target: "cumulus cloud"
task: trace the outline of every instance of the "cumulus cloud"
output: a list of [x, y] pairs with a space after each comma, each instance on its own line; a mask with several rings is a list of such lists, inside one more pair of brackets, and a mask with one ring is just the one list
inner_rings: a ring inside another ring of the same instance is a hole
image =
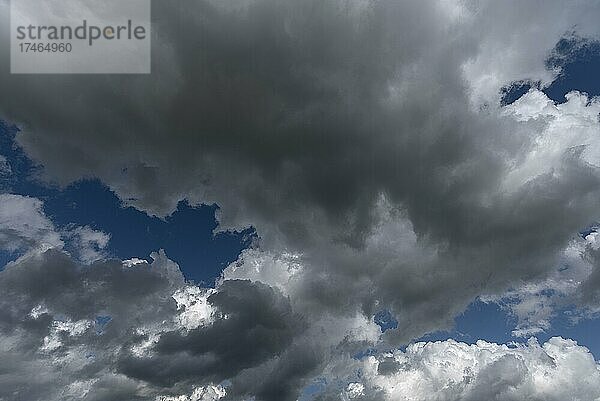
[[[584, 0], [569, 8], [560, 1], [335, 1], [154, 1], [152, 76], [9, 76], [6, 65], [0, 72], [0, 84], [7, 95], [0, 100], [0, 115], [22, 126], [18, 141], [32, 158], [44, 165], [44, 179], [63, 185], [83, 177], [99, 177], [127, 203], [151, 214], [166, 215], [182, 200], [220, 204], [222, 227], [255, 225], [262, 240], [225, 270], [214, 292], [188, 286], [163, 254], [150, 267], [142, 259], [123, 262], [96, 261], [87, 269], [55, 250], [19, 262], [0, 273], [15, 297], [25, 301], [6, 310], [5, 339], [17, 348], [6, 359], [20, 362], [6, 387], [30, 399], [57, 391], [50, 382], [62, 384], [66, 394], [85, 393], [90, 399], [171, 397], [192, 397], [229, 379], [225, 399], [293, 400], [311, 376], [338, 374], [355, 353], [382, 340], [372, 315], [385, 308], [398, 319], [398, 329], [385, 332], [385, 345], [399, 345], [432, 330], [451, 326], [454, 316], [477, 296], [500, 297], [508, 291], [553, 280], [557, 266], [572, 246], [573, 235], [598, 218], [597, 200], [600, 194], [598, 101], [573, 92], [563, 105], [556, 105], [537, 89], [507, 108], [500, 105], [500, 89], [515, 80], [530, 80], [547, 86], [560, 72], [545, 63], [559, 39], [576, 26], [580, 36], [597, 38], [600, 3]], [[517, 393], [538, 397], [546, 391], [522, 381], [533, 375], [534, 354], [549, 354], [554, 341], [542, 348], [530, 345], [517, 351], [480, 344], [473, 348], [446, 342], [446, 350], [476, 355], [494, 351], [498, 357], [478, 370], [472, 382], [449, 387], [448, 399], [508, 397]], [[393, 390], [352, 379], [334, 396], [379, 399]], [[576, 302], [590, 306], [597, 297], [598, 269], [586, 263], [576, 275], [586, 292]], [[75, 234], [86, 250], [80, 259], [90, 262], [100, 257], [107, 237], [82, 230]], [[543, 328], [553, 310], [530, 301], [539, 316], [516, 329]], [[42, 366], [50, 372], [26, 387], [22, 381], [29, 369]], [[0, 34], [8, 28], [7, 1], [0, 0]], [[23, 231], [18, 237], [43, 242], [46, 231]], [[94, 331], [96, 314], [112, 318], [98, 336]], [[22, 341], [14, 332], [25, 324], [37, 329]], [[558, 353], [581, 356], [581, 349], [562, 344]], [[0, 51], [7, 51], [9, 34], [0, 35]], [[391, 358], [385, 371], [393, 376], [396, 364]], [[70, 370], [53, 380], [60, 364]], [[93, 359], [77, 351], [92, 348]]]
[[[533, 140], [523, 153], [523, 157], [510, 169], [502, 184], [506, 191], [511, 191], [522, 186], [536, 177], [547, 176], [558, 177], [565, 172], [561, 167], [566, 159], [575, 157], [594, 171], [600, 164], [600, 150], [598, 118], [600, 114], [600, 105], [597, 100], [578, 92], [567, 93], [565, 103], [557, 105], [539, 90], [533, 89], [509, 106], [504, 109], [505, 113], [512, 115], [519, 120], [539, 127], [533, 131]], [[483, 297], [484, 300], [497, 302], [510, 311], [518, 320], [513, 334], [526, 337], [549, 329], [557, 313], [572, 305], [580, 305], [580, 310], [571, 312], [570, 319], [577, 319], [585, 315], [594, 315], [600, 306], [589, 300], [589, 290], [596, 287], [594, 280], [596, 268], [596, 232], [593, 228], [582, 238], [577, 232], [573, 232], [571, 238], [549, 270], [548, 274], [540, 279], [521, 283], [515, 282], [515, 286], [505, 293], [500, 295]], [[582, 301], [582, 294], [587, 294], [587, 301]]]
[[43, 202], [36, 198], [14, 194], [0, 194], [0, 250], [21, 254], [54, 248], [63, 249], [66, 245], [80, 261], [88, 264], [108, 256], [105, 251], [111, 236], [101, 231], [95, 230], [90, 227], [71, 225], [63, 229], [57, 228], [43, 210]]
[[173, 396], [159, 396], [156, 401], [216, 401], [222, 398], [226, 395], [226, 390], [221, 386], [208, 385], [208, 386], [194, 389], [193, 393], [189, 395]]
[[293, 310], [288, 298], [277, 289], [247, 280], [223, 280], [215, 289], [199, 288], [186, 283], [178, 267], [161, 252], [152, 255], [153, 262], [104, 261], [83, 266], [62, 250], [51, 249], [44, 252], [33, 252], [6, 266], [0, 273], [0, 341], [1, 379], [0, 398], [38, 400], [116, 400], [127, 399], [190, 400], [245, 399], [252, 396], [266, 400], [293, 400], [307, 380], [340, 344], [376, 342], [379, 332], [378, 327], [359, 315], [352, 319], [343, 319], [333, 316], [317, 321], [307, 319]]
[[2, 373], [0, 396], [7, 399], [50, 400], [102, 400], [141, 399], [161, 401], [203, 401], [256, 399], [265, 400], [295, 400], [311, 377], [324, 377], [327, 383], [316, 399], [367, 400], [496, 399], [593, 400], [600, 396], [600, 369], [587, 349], [570, 340], [555, 338], [540, 346], [534, 340], [522, 345], [496, 345], [482, 341], [469, 345], [452, 341], [412, 344], [405, 350], [380, 351], [362, 358], [353, 356], [357, 347], [378, 343], [379, 330], [360, 318], [345, 320], [334, 316], [313, 322], [295, 313], [289, 301], [281, 292], [266, 285], [245, 280], [223, 280], [214, 290], [187, 285], [176, 265], [162, 253], [152, 254], [153, 262], [132, 264], [117, 261], [97, 262], [89, 266], [81, 265], [60, 250], [49, 250], [22, 258], [0, 272], [1, 307], [0, 326]]
[[[0, 321], [3, 371], [1, 397], [8, 399], [89, 399], [127, 399], [138, 390], [139, 384], [110, 368], [114, 353], [124, 345], [123, 341], [132, 336], [132, 322], [142, 328], [160, 325], [168, 312], [177, 310], [169, 301], [173, 286], [178, 285], [177, 276], [172, 274], [172, 267], [164, 256], [159, 255], [151, 269], [148, 264], [135, 268], [125, 268], [118, 261], [101, 263], [87, 267], [80, 266], [60, 250], [49, 250], [43, 253], [30, 254], [7, 266], [0, 273], [0, 285], [3, 295], [1, 300], [3, 312]], [[111, 321], [103, 328], [97, 319], [101, 316], [110, 316]], [[179, 274], [179, 283], [184, 281]]]
[[[215, 400], [225, 396], [221, 387], [198, 388], [198, 383], [207, 382], [209, 377], [233, 377], [241, 368], [249, 368], [260, 359], [270, 359], [295, 333], [283, 323], [287, 319], [285, 301], [265, 286], [261, 288], [247, 282], [232, 281], [225, 284], [208, 301], [217, 312], [214, 322], [204, 321], [192, 328], [185, 324], [184, 314], [190, 315], [193, 311], [177, 309], [178, 294], [187, 288], [178, 267], [162, 253], [153, 254], [154, 262], [127, 266], [118, 261], [100, 262], [87, 266], [80, 265], [62, 251], [50, 250], [43, 253], [30, 254], [0, 271], [0, 287], [2, 291], [0, 325], [3, 371], [0, 397], [4, 399], [52, 400], [64, 399], [66, 391], [69, 399], [149, 399], [174, 393], [183, 400]], [[221, 339], [221, 353], [209, 348], [217, 339]], [[266, 296], [263, 304], [256, 302], [255, 296]], [[246, 314], [248, 307], [254, 308], [252, 314]], [[238, 297], [246, 292], [247, 300]], [[233, 295], [229, 287], [237, 289]]]
[[504, 186], [508, 190], [522, 186], [526, 181], [546, 173], [555, 173], [560, 166], [563, 159], [571, 153], [576, 155], [584, 162], [596, 168], [600, 167], [600, 146], [598, 118], [600, 111], [600, 101], [596, 99], [590, 99], [584, 94], [577, 92], [571, 92], [566, 95], [566, 102], [561, 104], [557, 105], [538, 89], [533, 89], [506, 108], [505, 112], [513, 114], [517, 120], [539, 125], [530, 147], [524, 153], [524, 160], [514, 167], [505, 178]]
[[452, 400], [582, 400], [592, 401], [600, 397], [600, 368], [588, 350], [571, 340], [556, 337], [541, 345], [533, 340], [526, 344], [509, 346], [480, 341], [471, 345], [450, 340], [441, 342], [412, 344], [404, 351], [396, 351], [368, 357], [361, 361], [348, 361], [345, 370], [338, 372], [337, 380], [350, 383], [336, 390], [334, 385], [316, 398], [322, 400], [437, 400], [441, 401]]
[[28, 250], [34, 248], [46, 249], [56, 247], [62, 247], [64, 244], [51, 221], [45, 215], [43, 209], [43, 204], [40, 200], [33, 198], [24, 196], [9, 194], [0, 194], [0, 248], [13, 252], [20, 250]]
[[[528, 106], [522, 101], [511, 114], [499, 106], [500, 88], [515, 79], [536, 79], [547, 85], [559, 72], [547, 70], [545, 61], [557, 41], [576, 24], [580, 35], [596, 36], [598, 3], [585, 1], [565, 11], [561, 2], [453, 2], [273, 1], [223, 3], [154, 1], [153, 75], [149, 77], [65, 76], [22, 77], [2, 73], [0, 80], [11, 94], [0, 102], [0, 114], [24, 127], [17, 139], [28, 153], [45, 166], [45, 178], [64, 184], [86, 176], [99, 177], [124, 200], [149, 213], [168, 214], [181, 199], [220, 204], [222, 227], [255, 225], [262, 239], [261, 249], [273, 258], [302, 254], [307, 280], [298, 284], [307, 302], [351, 315], [360, 310], [371, 313], [379, 303], [407, 316], [415, 334], [448, 324], [451, 315], [484, 290], [493, 293], [548, 273], [574, 233], [597, 217], [595, 201], [600, 185], [596, 167], [574, 149], [599, 127], [587, 118], [598, 107], [573, 98], [565, 106], [538, 118], [525, 118]], [[379, 206], [383, 198], [397, 227], [405, 227], [417, 250], [406, 250], [398, 238], [378, 238], [383, 218]], [[555, 133], [568, 128], [569, 121], [547, 128], [556, 113], [579, 115], [588, 130], [566, 144]], [[545, 159], [532, 159], [539, 132], [546, 132], [553, 146], [553, 174], [537, 169]], [[426, 312], [433, 314], [418, 322], [411, 319]], [[65, 108], [61, 99], [79, 99]], [[330, 294], [352, 294], [347, 300]], [[560, 225], [551, 217], [564, 214]], [[371, 295], [359, 283], [371, 285]]]

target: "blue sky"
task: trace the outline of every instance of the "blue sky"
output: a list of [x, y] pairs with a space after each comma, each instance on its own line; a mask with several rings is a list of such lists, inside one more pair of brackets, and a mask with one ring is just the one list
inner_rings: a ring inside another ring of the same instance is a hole
[[[34, 165], [14, 140], [17, 128], [6, 123], [0, 123], [0, 154], [5, 157], [12, 169], [12, 174], [0, 183], [3, 192], [35, 197], [44, 201], [45, 212], [58, 228], [70, 225], [88, 226], [111, 235], [108, 250], [110, 255], [118, 259], [147, 258], [151, 252], [164, 248], [167, 255], [179, 264], [187, 279], [212, 286], [224, 267], [236, 260], [242, 250], [251, 245], [256, 234], [252, 227], [239, 232], [214, 230], [218, 227], [215, 215], [218, 207], [214, 205], [203, 205], [192, 207], [185, 202], [180, 202], [177, 211], [164, 219], [150, 216], [131, 207], [124, 207], [116, 195], [98, 180], [87, 180], [79, 181], [65, 188], [54, 187], [40, 182], [38, 174], [40, 167]], [[0, 263], [19, 256], [0, 253]]]

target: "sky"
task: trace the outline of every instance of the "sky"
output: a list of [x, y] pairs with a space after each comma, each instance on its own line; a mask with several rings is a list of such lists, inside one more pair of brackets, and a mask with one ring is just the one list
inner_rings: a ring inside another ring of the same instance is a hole
[[[211, 286], [226, 266], [236, 260], [242, 249], [249, 247], [255, 234], [251, 227], [237, 232], [216, 230], [218, 223], [215, 217], [218, 205], [198, 205], [194, 208], [184, 201], [179, 203], [176, 211], [164, 218], [148, 215], [132, 207], [126, 207], [116, 195], [101, 182], [92, 178], [81, 180], [63, 188], [43, 183], [37, 177], [40, 167], [31, 161], [15, 141], [18, 128], [4, 121], [0, 126], [4, 162], [11, 167], [11, 173], [4, 176], [1, 184], [3, 192], [36, 198], [44, 201], [44, 212], [58, 229], [69, 230], [70, 225], [86, 227], [109, 235], [110, 239], [104, 248], [105, 256], [123, 259], [148, 256], [152, 252], [162, 248], [179, 263], [187, 279]], [[17, 252], [13, 257], [21, 256]]]
[[[153, 1], [152, 75], [11, 75], [5, 62], [0, 65], [0, 400], [300, 401], [369, 400], [595, 400], [600, 398], [600, 82], [600, 3], [585, 0], [567, 6], [559, 1], [421, 1], [301, 0], [215, 1]], [[0, 33], [7, 31], [6, 1], [0, 0]], [[0, 35], [0, 52], [7, 53], [7, 35]]]

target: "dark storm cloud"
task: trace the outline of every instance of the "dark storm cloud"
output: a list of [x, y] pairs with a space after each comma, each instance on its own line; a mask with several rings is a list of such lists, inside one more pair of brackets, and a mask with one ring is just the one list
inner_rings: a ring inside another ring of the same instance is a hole
[[288, 301], [270, 287], [259, 283], [253, 284], [248, 281], [226, 281], [219, 287], [219, 291], [208, 298], [208, 302], [219, 311], [224, 318], [216, 320], [213, 324], [184, 332], [174, 331], [163, 333], [153, 349], [155, 354], [148, 358], [124, 357], [119, 363], [120, 370], [129, 376], [164, 385], [172, 385], [180, 381], [194, 379], [194, 380], [219, 382], [224, 378], [234, 377], [242, 370], [257, 366], [283, 353], [295, 337], [303, 330], [299, 317], [294, 316]]
[[[565, 217], [566, 225], [556, 225], [548, 218], [571, 202], [583, 203], [599, 189], [595, 183], [570, 192], [565, 178], [541, 178], [507, 195], [498, 190], [507, 171], [531, 144], [530, 131], [541, 127], [522, 127], [494, 112], [473, 111], [471, 95], [481, 89], [476, 76], [465, 75], [465, 69], [473, 70], [488, 49], [503, 46], [522, 52], [525, 66], [513, 69], [532, 73], [545, 68], [541, 52], [536, 64], [525, 57], [526, 46], [537, 34], [518, 42], [484, 29], [499, 9], [520, 23], [531, 7], [499, 6], [486, 2], [463, 4], [424, 2], [320, 2], [309, 0], [297, 2], [264, 1], [231, 3], [155, 1], [152, 76], [9, 76], [5, 71], [0, 79], [8, 95], [0, 105], [0, 113], [25, 128], [19, 139], [28, 152], [45, 165], [47, 178], [65, 183], [83, 176], [98, 176], [124, 199], [149, 212], [169, 213], [181, 198], [221, 204], [223, 224], [256, 224], [268, 250], [272, 243], [315, 257], [315, 264], [333, 263], [334, 276], [352, 271], [336, 261], [347, 245], [360, 250], [376, 225], [375, 205], [383, 194], [392, 205], [405, 210], [416, 234], [445, 248], [443, 265], [459, 266], [472, 259], [474, 287], [486, 286], [485, 278], [499, 272], [498, 285], [505, 286], [510, 265], [534, 263], [532, 268], [515, 272], [522, 280], [543, 271], [555, 248], [592, 215], [586, 203]], [[568, 15], [586, 26], [587, 4]], [[563, 34], [558, 27], [548, 27], [544, 41], [552, 44], [546, 36]], [[545, 6], [543, 15], [553, 15], [559, 5]], [[323, 290], [329, 294], [338, 290], [328, 286]], [[351, 275], [340, 280], [356, 281]]]
[[[386, 332], [388, 340], [399, 343], [447, 325], [477, 295], [492, 293], [547, 275], [575, 232], [596, 219], [600, 185], [594, 133], [598, 131], [597, 102], [575, 96], [558, 109], [536, 93], [502, 109], [499, 90], [517, 79], [548, 84], [557, 72], [546, 70], [545, 59], [563, 34], [576, 24], [582, 35], [597, 35], [598, 3], [586, 1], [565, 9], [563, 2], [425, 1], [220, 1], [153, 1], [153, 63], [151, 76], [10, 76], [6, 68], [0, 72], [0, 115], [22, 126], [18, 139], [28, 153], [44, 166], [45, 179], [65, 184], [81, 177], [99, 177], [124, 200], [149, 213], [169, 214], [180, 199], [220, 204], [223, 226], [253, 224], [261, 235], [260, 254], [248, 252], [224, 273], [231, 278], [247, 278], [280, 288], [284, 296], [259, 284], [228, 283], [210, 299], [218, 308], [238, 310], [229, 318], [184, 334], [171, 330], [154, 340], [151, 333], [128, 334], [129, 344], [156, 340], [149, 365], [142, 358], [121, 354], [118, 366], [128, 377], [110, 377], [132, 386], [136, 377], [161, 385], [230, 378], [233, 394], [256, 395], [262, 400], [293, 398], [317, 368], [335, 370], [334, 349], [348, 359], [357, 344], [373, 342], [371, 315], [387, 308], [398, 318], [398, 329]], [[138, 291], [117, 265], [89, 277], [90, 282], [108, 282], [96, 300], [80, 295], [81, 311], [65, 309], [81, 317], [121, 290], [137, 304], [149, 294], [162, 300], [169, 285], [143, 273]], [[57, 286], [74, 282], [73, 271], [63, 266], [47, 281]], [[135, 316], [161, 312], [164, 304], [148, 300]], [[310, 327], [297, 339], [297, 314]], [[25, 286], [25, 293], [43, 297], [43, 289]], [[46, 297], [49, 301], [67, 299], [72, 291]], [[115, 297], [115, 310], [131, 311]], [[7, 32], [7, 13], [2, 13], [2, 34]], [[8, 35], [2, 35], [1, 50], [6, 53]], [[366, 397], [384, 397], [375, 387]], [[297, 263], [277, 256], [298, 255]]]
[[[288, 300], [269, 286], [248, 281], [226, 281], [207, 300], [217, 315], [212, 324], [188, 330], [173, 324], [177, 311], [173, 293], [184, 286], [182, 277], [175, 264], [159, 253], [151, 265], [143, 263], [125, 268], [119, 261], [99, 262], [89, 266], [78, 265], [64, 252], [51, 250], [41, 254], [27, 256], [0, 272], [1, 307], [0, 326], [2, 344], [0, 374], [2, 384], [0, 396], [9, 399], [63, 399], [65, 388], [75, 383], [93, 380], [87, 399], [151, 399], [161, 393], [184, 392], [204, 384], [230, 379], [242, 383], [237, 390], [253, 394], [261, 393], [265, 400], [294, 399], [299, 371], [301, 380], [319, 361], [319, 357], [308, 358], [307, 349], [290, 346], [306, 325], [292, 311]], [[147, 346], [148, 355], [135, 354], [134, 348], [149, 340], [153, 330], [160, 335], [156, 343]], [[107, 324], [100, 326], [96, 319], [102, 316], [111, 317]], [[41, 378], [34, 378], [38, 369], [45, 371]], [[269, 373], [274, 380], [264, 380], [261, 375]], [[73, 396], [85, 398], [85, 393]]]
[[[168, 305], [174, 288], [183, 283], [183, 279], [177, 269], [175, 274], [179, 274], [178, 281], [172, 283], [168, 281], [167, 271], [151, 270], [144, 263], [140, 267], [124, 268], [120, 261], [102, 262], [84, 269], [62, 252], [52, 250], [38, 258], [31, 258], [23, 262], [9, 265], [0, 273], [2, 278], [0, 284], [7, 303], [10, 298], [22, 300], [6, 306], [6, 309], [16, 316], [26, 316], [35, 307], [41, 304], [52, 310], [58, 310], [74, 319], [95, 318], [93, 314], [106, 309], [112, 316], [124, 316], [130, 313], [131, 303], [142, 302], [145, 298], [152, 299], [152, 304], [161, 299]], [[27, 267], [21, 267], [25, 263]], [[141, 308], [140, 313], [145, 312]]]
[[[175, 305], [171, 296], [174, 290], [183, 284], [183, 279], [176, 266], [163, 255], [156, 255], [157, 259], [151, 267], [147, 263], [126, 269], [119, 261], [102, 262], [89, 266], [80, 266], [62, 251], [50, 250], [42, 254], [29, 255], [14, 263], [6, 266], [0, 273], [1, 306], [0, 329], [3, 345], [2, 358], [2, 388], [0, 396], [9, 399], [59, 399], [60, 391], [79, 380], [101, 379], [97, 384], [100, 394], [108, 394], [101, 390], [104, 382], [113, 380], [127, 382], [127, 378], [104, 378], [109, 361], [120, 348], [123, 341], [132, 335], [131, 329], [139, 325], [150, 325], [172, 317], [175, 312]], [[96, 321], [98, 316], [110, 316], [111, 320], [100, 336]], [[137, 386], [130, 383], [121, 389], [113, 388], [117, 395], [127, 387], [134, 391]], [[103, 399], [120, 399], [107, 397]]]
[[[2, 76], [2, 85], [10, 95], [0, 105], [4, 117], [23, 124], [25, 130], [20, 139], [28, 151], [45, 165], [49, 177], [63, 183], [84, 176], [98, 176], [139, 207], [157, 213], [171, 212], [180, 198], [188, 197], [196, 201], [216, 201], [223, 206], [224, 221], [269, 225], [299, 249], [310, 240], [313, 222], [306, 215], [315, 211], [324, 217], [327, 240], [340, 240], [359, 247], [373, 225], [372, 207], [382, 192], [395, 204], [406, 206], [416, 231], [458, 244], [487, 243], [491, 234], [479, 233], [488, 215], [480, 210], [480, 195], [492, 192], [507, 163], [497, 152], [513, 154], [523, 143], [497, 137], [499, 132], [516, 129], [490, 118], [486, 121], [469, 109], [468, 82], [463, 75], [464, 60], [477, 57], [480, 43], [466, 28], [461, 29], [444, 14], [461, 7], [427, 2], [318, 2], [309, 0], [297, 2], [245, 2], [225, 4], [206, 2], [155, 2], [154, 72], [152, 76], [42, 76]], [[494, 6], [484, 2], [470, 7], [482, 14], [494, 11]], [[465, 17], [465, 23], [476, 31], [481, 22]]]

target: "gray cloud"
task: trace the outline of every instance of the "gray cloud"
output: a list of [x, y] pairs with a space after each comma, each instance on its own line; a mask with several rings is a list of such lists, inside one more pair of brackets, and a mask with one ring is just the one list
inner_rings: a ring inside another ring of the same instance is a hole
[[[185, 332], [175, 331], [163, 333], [155, 346], [156, 355], [149, 358], [124, 357], [119, 363], [121, 370], [130, 376], [169, 385], [185, 380], [201, 378], [218, 382], [224, 378], [234, 377], [242, 370], [251, 368], [281, 354], [290, 344], [293, 338], [301, 332], [302, 325], [298, 317], [294, 317], [288, 301], [265, 284], [252, 284], [248, 281], [226, 281], [219, 287], [219, 291], [208, 297], [208, 302], [227, 318], [219, 319], [207, 327], [200, 327]], [[281, 394], [282, 399], [286, 396]]]
[[[321, 360], [297, 354], [307, 349], [289, 346], [303, 333], [305, 324], [292, 311], [286, 298], [266, 285], [237, 280], [225, 282], [206, 299], [215, 314], [213, 322], [188, 330], [177, 323], [178, 312], [173, 294], [186, 286], [177, 266], [162, 254], [155, 254], [153, 264], [141, 263], [128, 267], [117, 261], [98, 262], [89, 266], [80, 266], [62, 251], [50, 250], [25, 257], [0, 271], [1, 308], [0, 321], [0, 338], [3, 344], [0, 371], [1, 383], [0, 398], [38, 400], [64, 399], [69, 386], [89, 389], [73, 395], [73, 399], [152, 399], [161, 394], [184, 394], [203, 384], [218, 383], [226, 379], [246, 384], [234, 387], [233, 394], [239, 389], [252, 394], [265, 392], [264, 399], [292, 399], [297, 388], [288, 384], [288, 376], [295, 382], [298, 370], [308, 374]], [[264, 387], [270, 380], [257, 381], [257, 374], [277, 373], [276, 387]], [[304, 371], [298, 363], [306, 360]], [[280, 388], [276, 395], [272, 393], [274, 388]], [[100, 318], [110, 319], [102, 324]]]
[[[337, 317], [324, 322], [307, 321], [294, 312], [287, 296], [267, 285], [244, 280], [224, 280], [213, 290], [194, 290], [184, 282], [175, 264], [161, 254], [154, 254], [153, 264], [139, 263], [132, 266], [115, 261], [100, 262], [87, 266], [79, 265], [62, 251], [50, 250], [24, 257], [0, 271], [0, 339], [2, 343], [0, 371], [0, 397], [9, 400], [183, 400], [190, 401], [243, 400], [250, 396], [263, 400], [295, 400], [308, 378], [323, 375], [328, 378], [327, 385], [316, 399], [388, 400], [410, 396], [417, 400], [488, 399], [576, 399], [593, 400], [600, 390], [598, 367], [588, 350], [571, 341], [556, 338], [541, 346], [534, 342], [511, 348], [481, 341], [471, 346], [453, 341], [413, 344], [405, 351], [378, 351], [372, 356], [355, 358], [350, 344], [362, 340], [357, 331], [369, 326], [364, 322], [345, 322]], [[188, 302], [184, 308], [172, 295], [187, 288], [196, 296], [196, 303], [204, 299], [210, 307], [209, 320], [199, 321], [196, 327], [183, 327], [177, 317], [186, 312], [205, 314]], [[110, 316], [109, 324], [99, 324], [97, 316]], [[577, 380], [581, 377], [587, 378], [583, 385]], [[376, 343], [377, 335], [366, 342]], [[328, 342], [336, 348], [331, 353]]]
[[[582, 34], [596, 34], [590, 19], [598, 5], [584, 3], [565, 12], [558, 2], [537, 7], [489, 2], [317, 2], [308, 0], [299, 2], [181, 3], [155, 2], [154, 66], [152, 76], [2, 76], [2, 85], [12, 94], [0, 103], [0, 113], [24, 127], [18, 139], [32, 157], [44, 164], [47, 178], [63, 183], [87, 176], [98, 176], [124, 199], [150, 213], [168, 214], [180, 199], [221, 204], [223, 226], [254, 224], [262, 237], [264, 250], [301, 252], [315, 271], [328, 277], [307, 287], [324, 306], [335, 307], [345, 300], [330, 296], [343, 291], [365, 295], [353, 304], [370, 312], [373, 296], [353, 286], [362, 267], [348, 265], [360, 259], [364, 270], [385, 280], [364, 277], [397, 312], [418, 304], [419, 313], [435, 313], [434, 326], [485, 288], [492, 292], [508, 287], [514, 280], [527, 280], [545, 273], [572, 233], [596, 217], [594, 198], [599, 190], [596, 168], [582, 163], [575, 153], [530, 176], [516, 187], [505, 189], [502, 182], [534, 145], [535, 134], [545, 128], [544, 120], [517, 121], [497, 107], [499, 89], [512, 79], [537, 78], [547, 83], [553, 78], [543, 62], [558, 39], [576, 22]], [[408, 219], [421, 241], [430, 242], [439, 262], [431, 261], [414, 286], [403, 272], [403, 255], [385, 255], [396, 260], [379, 260], [375, 254], [366, 262], [364, 248], [379, 220], [375, 207], [382, 197]], [[455, 303], [437, 303], [451, 292], [459, 295]], [[428, 286], [431, 299], [424, 298], [418, 281]], [[512, 35], [504, 35], [505, 20], [515, 27]], [[550, 217], [565, 214], [560, 225]], [[466, 274], [470, 289], [460, 286]], [[306, 274], [312, 281], [319, 274]]]
[[[2, 390], [0, 396], [9, 399], [62, 399], [61, 390], [67, 390], [69, 385], [98, 386], [95, 396], [106, 395], [113, 391], [135, 394], [138, 384], [110, 369], [110, 361], [122, 346], [123, 339], [131, 336], [132, 327], [157, 324], [175, 313], [175, 305], [170, 296], [175, 288], [184, 282], [175, 265], [162, 255], [156, 255], [156, 260], [150, 268], [147, 264], [132, 268], [124, 268], [119, 261], [104, 262], [85, 267], [79, 265], [62, 251], [50, 250], [43, 253], [30, 254], [6, 266], [0, 273], [2, 313], [0, 320], [1, 339], [4, 344], [2, 355]], [[110, 316], [112, 322], [101, 332], [96, 320], [98, 316]], [[110, 382], [118, 382], [123, 384], [102, 390]], [[83, 398], [81, 391], [76, 399]]]
[[[385, 333], [390, 344], [403, 343], [426, 332], [450, 325], [454, 316], [479, 294], [502, 294], [506, 289], [549, 277], [575, 232], [597, 219], [600, 190], [597, 102], [575, 93], [564, 106], [555, 106], [536, 90], [515, 106], [499, 107], [499, 90], [512, 81], [525, 79], [548, 84], [559, 71], [547, 71], [545, 61], [557, 41], [575, 25], [582, 36], [597, 37], [599, 5], [591, 0], [566, 9], [560, 1], [463, 1], [262, 1], [229, 3], [205, 1], [154, 1], [153, 72], [152, 76], [10, 76], [5, 66], [0, 73], [0, 84], [7, 96], [0, 100], [0, 114], [24, 128], [17, 138], [31, 157], [44, 165], [45, 179], [65, 184], [82, 177], [99, 177], [125, 201], [149, 213], [167, 215], [181, 199], [220, 204], [222, 227], [254, 224], [263, 241], [224, 272], [224, 278], [252, 280], [225, 285], [211, 300], [225, 309], [233, 302], [240, 314], [209, 328], [197, 328], [184, 335], [172, 330], [156, 339], [149, 330], [130, 340], [155, 342], [154, 366], [120, 355], [119, 366], [131, 377], [107, 376], [101, 384], [110, 392], [112, 380], [135, 388], [136, 378], [163, 385], [199, 377], [233, 376], [234, 392], [270, 399], [290, 398], [315, 371], [327, 369], [335, 351], [347, 356], [359, 346], [379, 341], [371, 317], [378, 309], [389, 309], [398, 317], [399, 329]], [[161, 299], [170, 286], [151, 275], [130, 280], [117, 262], [112, 268], [90, 271], [90, 280], [130, 294], [132, 303], [148, 297]], [[47, 280], [57, 288], [71, 282], [73, 271], [59, 269]], [[243, 336], [258, 331], [274, 337], [274, 343], [246, 343]], [[80, 294], [80, 308], [91, 313], [107, 292], [96, 300]], [[309, 326], [297, 337], [296, 315]], [[232, 345], [252, 344], [246, 352], [227, 351]], [[129, 314], [129, 308], [116, 297], [114, 308]], [[518, 364], [510, 356], [493, 369]], [[250, 318], [258, 307], [266, 320]], [[2, 13], [1, 32], [7, 31], [6, 13]], [[2, 35], [1, 51], [6, 52], [8, 35]], [[215, 334], [219, 324], [229, 335]], [[208, 338], [216, 349], [206, 353]], [[324, 331], [317, 342], [307, 339]], [[57, 292], [46, 299], [64, 299]], [[34, 295], [41, 289], [26, 287]]]

